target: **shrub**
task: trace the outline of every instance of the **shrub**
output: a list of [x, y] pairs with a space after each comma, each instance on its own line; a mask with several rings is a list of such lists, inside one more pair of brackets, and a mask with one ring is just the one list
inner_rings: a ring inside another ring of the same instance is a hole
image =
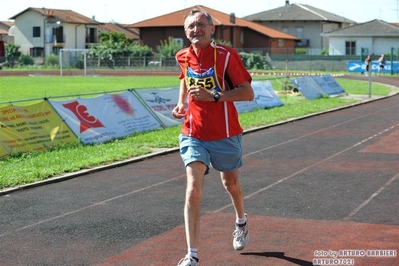
[[266, 69], [267, 63], [266, 65], [266, 61], [262, 55], [258, 54], [254, 54], [242, 52], [241, 51], [240, 55], [245, 67], [248, 69]]
[[158, 52], [161, 56], [172, 57], [182, 48], [180, 43], [177, 41], [173, 39], [174, 38], [170, 36], [167, 40], [160, 41], [160, 45], [159, 45], [156, 47]]
[[18, 66], [21, 66], [34, 65], [34, 61], [32, 57], [29, 55], [23, 55], [22, 53], [18, 59]]
[[48, 66], [58, 66], [59, 64], [59, 56], [58, 56], [54, 54], [49, 54], [51, 55], [46, 56], [45, 61], [45, 65]]
[[329, 50], [327, 48], [323, 48], [323, 49], [320, 54], [323, 55], [329, 55]]
[[306, 54], [307, 52], [306, 48], [296, 48], [295, 50], [295, 54], [298, 54], [296, 55], [301, 54]]
[[20, 46], [18, 45], [16, 45], [9, 43], [8, 42], [5, 46], [5, 52], [6, 60], [8, 64], [10, 67], [14, 67], [15, 63], [15, 59], [19, 58], [21, 54], [20, 50], [19, 52]]
[[224, 40], [222, 39], [218, 39], [214, 41], [218, 44], [222, 44], [230, 47], [233, 47], [232, 43]]

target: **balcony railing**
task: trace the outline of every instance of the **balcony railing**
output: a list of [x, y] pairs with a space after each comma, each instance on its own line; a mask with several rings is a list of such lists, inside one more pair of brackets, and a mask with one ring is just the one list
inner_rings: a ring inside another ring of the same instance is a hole
[[92, 35], [88, 34], [90, 35], [86, 35], [86, 43], [90, 43], [93, 44], [98, 43], [98, 39], [97, 35]]
[[66, 38], [65, 35], [47, 35], [46, 37], [46, 41], [47, 45], [49, 43], [53, 43], [54, 45], [61, 44], [65, 43]]
[[310, 41], [309, 39], [301, 39], [299, 40], [301, 41], [296, 43], [296, 47], [309, 47]]

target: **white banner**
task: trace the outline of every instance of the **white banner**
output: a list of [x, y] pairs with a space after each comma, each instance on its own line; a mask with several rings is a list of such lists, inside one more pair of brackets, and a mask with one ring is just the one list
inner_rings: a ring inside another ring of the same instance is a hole
[[240, 113], [249, 112], [254, 110], [259, 109], [259, 105], [254, 101], [235, 101], [234, 104], [236, 108], [238, 113]]
[[256, 103], [262, 108], [270, 108], [284, 105], [284, 104], [276, 94], [274, 90], [270, 81], [271, 80], [267, 80], [265, 81], [253, 81], [252, 83], [253, 91], [254, 89], [255, 99]]
[[83, 144], [105, 142], [115, 138], [124, 137], [134, 133], [161, 128], [161, 124], [144, 105], [133, 93], [128, 91], [120, 94], [107, 94], [92, 98], [84, 98], [62, 101], [49, 101], [52, 106], [78, 137]]
[[178, 102], [179, 94], [179, 88], [173, 88], [169, 89], [145, 90], [134, 90], [142, 99], [152, 110], [161, 121], [165, 127], [180, 125], [184, 119], [177, 119], [172, 116], [171, 112], [176, 106]]

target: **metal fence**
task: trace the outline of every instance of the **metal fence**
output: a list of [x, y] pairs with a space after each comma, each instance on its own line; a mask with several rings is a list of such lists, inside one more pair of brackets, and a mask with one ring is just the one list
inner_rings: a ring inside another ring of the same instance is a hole
[[[66, 70], [75, 69], [84, 69], [89, 73], [104, 69], [129, 69], [134, 70], [139, 69], [150, 70], [148, 69], [167, 70], [179, 70], [174, 57], [146, 56], [137, 57], [129, 56], [120, 56], [116, 55], [111, 58], [100, 58], [88, 55], [85, 57], [80, 53], [75, 53], [68, 54], [67, 59], [62, 59], [62, 68]], [[278, 71], [311, 71], [346, 72], [347, 68], [348, 62], [353, 61], [359, 62], [363, 60], [360, 55], [338, 56], [331, 55], [309, 54], [298, 55], [296, 54], [269, 54], [261, 55], [255, 52], [263, 58], [266, 63], [264, 69]], [[43, 63], [42, 58], [34, 58], [35, 64]], [[399, 55], [394, 54], [393, 58], [394, 63], [399, 61]], [[379, 55], [376, 55], [371, 57], [373, 61], [378, 60]], [[5, 62], [5, 58], [0, 58], [0, 64]], [[19, 61], [15, 58], [14, 62]]]

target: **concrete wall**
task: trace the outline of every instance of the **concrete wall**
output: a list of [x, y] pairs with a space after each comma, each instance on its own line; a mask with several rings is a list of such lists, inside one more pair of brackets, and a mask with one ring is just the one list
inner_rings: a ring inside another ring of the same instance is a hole
[[330, 55], [345, 55], [345, 42], [352, 41], [356, 43], [356, 55], [361, 55], [361, 48], [368, 48], [369, 54], [373, 55], [378, 55], [390, 52], [392, 47], [396, 49], [399, 48], [399, 43], [397, 38], [384, 38], [362, 37], [330, 37], [330, 41], [329, 52]]

